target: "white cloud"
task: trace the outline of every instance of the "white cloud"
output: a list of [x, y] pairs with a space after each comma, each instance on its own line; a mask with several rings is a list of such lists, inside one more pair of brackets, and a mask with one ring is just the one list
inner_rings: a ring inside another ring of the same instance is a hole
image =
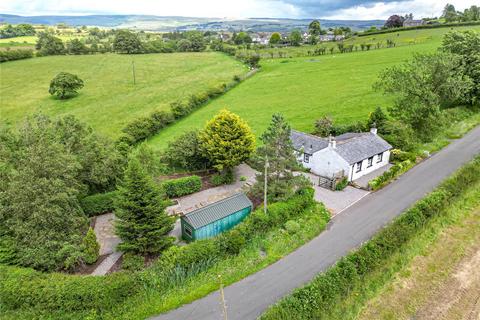
[[[119, 0], [0, 0], [0, 13], [6, 13], [24, 15], [73, 15], [96, 14], [144, 14], [166, 16], [178, 16], [232, 18], [251, 17], [283, 17], [298, 18], [303, 17], [307, 18], [311, 17], [305, 4], [312, 5], [313, 1], [277, 0], [146, 0], [137, 0], [133, 1]], [[324, 13], [322, 18], [337, 19], [353, 19], [357, 20], [376, 19], [384, 19], [393, 14], [401, 14], [412, 13], [418, 18], [440, 15], [443, 8], [447, 1], [455, 5], [458, 10], [462, 10], [474, 4], [478, 5], [478, 1], [462, 0], [409, 0], [394, 2], [384, 2], [380, 1], [372, 5], [354, 5], [349, 8]], [[323, 6], [332, 5], [327, 1], [318, 1], [318, 7], [321, 12]]]

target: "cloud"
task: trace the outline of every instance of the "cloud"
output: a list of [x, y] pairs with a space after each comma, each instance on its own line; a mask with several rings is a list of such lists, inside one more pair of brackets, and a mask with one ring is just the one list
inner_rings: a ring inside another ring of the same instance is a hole
[[[25, 15], [73, 15], [96, 14], [141, 14], [169, 16], [214, 17], [220, 18], [227, 17], [235, 18], [246, 17], [265, 17], [353, 19], [357, 20], [374, 19], [385, 19], [392, 14], [398, 14], [413, 13], [416, 17], [439, 16], [446, 2], [435, 0], [289, 0], [177, 0], [137, 0], [133, 1], [115, 0], [23, 0], [6, 1], [1, 0], [0, 5], [0, 13], [5, 13]], [[479, 2], [467, 0], [444, 0], [455, 5], [459, 11]]]

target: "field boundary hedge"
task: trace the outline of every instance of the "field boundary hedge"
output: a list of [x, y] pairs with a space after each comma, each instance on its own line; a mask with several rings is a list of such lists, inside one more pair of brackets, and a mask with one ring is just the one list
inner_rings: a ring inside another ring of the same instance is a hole
[[0, 50], [0, 63], [11, 61], [24, 59], [33, 58], [34, 56], [33, 50], [29, 49], [11, 49], [9, 50]]
[[357, 285], [361, 285], [363, 278], [374, 272], [390, 257], [401, 249], [417, 234], [422, 231], [433, 218], [445, 213], [449, 203], [457, 199], [475, 183], [480, 182], [480, 156], [465, 165], [432, 192], [413, 206], [387, 226], [359, 249], [342, 258], [333, 266], [324, 273], [320, 274], [305, 286], [296, 290], [291, 294], [269, 309], [260, 319], [316, 319], [323, 318], [329, 311], [334, 309], [336, 304], [347, 296]]
[[394, 28], [375, 31], [370, 32], [366, 31], [362, 33], [358, 33], [357, 36], [361, 37], [373, 35], [377, 34], [392, 33], [412, 30], [421, 29], [447, 28], [450, 27], [471, 26], [480, 25], [480, 21], [473, 21], [469, 22], [460, 22], [454, 23], [423, 25], [419, 26], [407, 27]]
[[159, 133], [164, 128], [187, 116], [196, 110], [205, 105], [210, 101], [224, 94], [237, 85], [255, 74], [259, 69], [253, 69], [243, 76], [234, 76], [234, 80], [227, 84], [223, 84], [217, 87], [212, 87], [203, 93], [193, 94], [186, 100], [179, 100], [175, 101], [170, 104], [170, 111], [153, 111], [150, 115], [138, 118], [127, 124], [122, 130], [123, 134], [118, 140], [119, 143], [125, 143], [131, 147]]

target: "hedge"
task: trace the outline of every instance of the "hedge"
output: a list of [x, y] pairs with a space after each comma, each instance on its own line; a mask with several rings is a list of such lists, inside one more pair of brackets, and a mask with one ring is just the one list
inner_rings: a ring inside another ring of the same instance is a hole
[[80, 204], [85, 214], [90, 217], [102, 214], [113, 211], [114, 207], [114, 200], [118, 192], [114, 191], [107, 193], [95, 194], [84, 198], [80, 200]]
[[[316, 203], [313, 198], [313, 189], [309, 188], [299, 191], [287, 201], [280, 203], [274, 203], [269, 206], [267, 215], [260, 209], [252, 212], [243, 222], [233, 229], [217, 237], [198, 241], [182, 247], [174, 246], [165, 251], [159, 259], [149, 268], [140, 272], [119, 272], [101, 277], [68, 275], [59, 273], [42, 273], [29, 269], [0, 265], [0, 298], [2, 311], [33, 308], [49, 312], [88, 312], [93, 310], [99, 313], [105, 312], [117, 307], [129, 297], [150, 288], [161, 292], [177, 284], [191, 275], [208, 267], [223, 257], [236, 254], [247, 244], [247, 240], [258, 234], [264, 234], [274, 228], [281, 227], [288, 221], [312, 208]], [[322, 212], [327, 219], [328, 213], [323, 207]]]
[[396, 253], [424, 228], [433, 217], [444, 214], [449, 203], [453, 202], [474, 184], [480, 182], [480, 156], [473, 161], [464, 166], [453, 176], [444, 181], [438, 188], [416, 204], [356, 251], [345, 256], [326, 272], [319, 275], [304, 287], [296, 290], [266, 312], [260, 319], [317, 319], [324, 318], [329, 311], [334, 309], [336, 304], [345, 299], [356, 286], [362, 285], [364, 277], [374, 272], [389, 258]]
[[166, 194], [169, 198], [173, 198], [182, 196], [186, 195], [200, 191], [202, 184], [201, 177], [194, 175], [177, 179], [168, 180], [163, 182], [162, 186]]
[[410, 169], [415, 165], [415, 161], [412, 161], [408, 159], [394, 165], [388, 170], [381, 175], [375, 178], [368, 183], [370, 189], [374, 191], [378, 190], [386, 185], [396, 178]]
[[33, 58], [34, 54], [33, 55], [33, 50], [29, 49], [16, 49], [14, 50], [0, 50], [0, 63], [3, 62], [18, 60], [22, 59]]
[[123, 134], [118, 141], [125, 143], [130, 146], [136, 145], [140, 142], [153, 136], [165, 127], [186, 116], [205, 104], [210, 100], [215, 98], [223, 94], [238, 84], [240, 81], [249, 77], [256, 73], [256, 70], [252, 70], [244, 77], [239, 80], [235, 79], [227, 84], [222, 84], [218, 86], [209, 88], [206, 92], [192, 95], [185, 101], [181, 100], [175, 101], [170, 104], [170, 111], [156, 111], [147, 116], [135, 119], [122, 129]]
[[359, 37], [368, 36], [378, 34], [391, 33], [420, 29], [424, 29], [443, 28], [452, 27], [467, 26], [471, 26], [480, 25], [480, 21], [472, 21], [468, 22], [447, 23], [443, 24], [428, 24], [419, 26], [409, 27], [392, 28], [374, 31], [368, 32], [370, 31], [365, 31], [361, 33], [357, 33]]

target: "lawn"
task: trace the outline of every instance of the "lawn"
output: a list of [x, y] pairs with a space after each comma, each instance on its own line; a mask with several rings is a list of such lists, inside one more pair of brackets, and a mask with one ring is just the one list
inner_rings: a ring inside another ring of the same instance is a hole
[[[366, 118], [376, 106], [386, 107], [392, 103], [392, 98], [374, 91], [372, 86], [381, 71], [408, 59], [416, 52], [434, 52], [440, 45], [442, 36], [447, 30], [438, 29], [400, 32], [401, 37], [406, 41], [417, 34], [417, 40], [421, 31], [426, 40], [421, 43], [368, 51], [310, 57], [302, 57], [279, 59], [266, 59], [261, 61], [262, 70], [223, 96], [211, 102], [186, 118], [167, 128], [151, 139], [149, 143], [154, 149], [161, 150], [174, 138], [187, 130], [204, 126], [205, 122], [221, 109], [226, 108], [238, 114], [247, 121], [258, 137], [267, 126], [273, 113], [281, 112], [296, 130], [312, 131], [315, 120], [325, 115], [331, 115], [338, 123], [347, 123]], [[480, 30], [480, 26], [473, 29]], [[387, 35], [375, 35], [378, 37]]]
[[[140, 116], [148, 114], [154, 110], [169, 109], [169, 103], [175, 100], [185, 98], [191, 94], [202, 92], [213, 86], [232, 81], [233, 75], [245, 73], [248, 69], [237, 61], [223, 54], [210, 52], [197, 53], [151, 54], [133, 56], [116, 54], [71, 56], [52, 56], [9, 62], [0, 65], [0, 111], [2, 123], [17, 125], [25, 116], [40, 112], [53, 116], [68, 114], [72, 114], [91, 125], [100, 132], [111, 137], [117, 137], [126, 123]], [[85, 86], [76, 97], [68, 100], [57, 100], [48, 93], [49, 81], [60, 71], [77, 74], [85, 82]], [[136, 85], [133, 84], [132, 69], [132, 61], [135, 61]]]

